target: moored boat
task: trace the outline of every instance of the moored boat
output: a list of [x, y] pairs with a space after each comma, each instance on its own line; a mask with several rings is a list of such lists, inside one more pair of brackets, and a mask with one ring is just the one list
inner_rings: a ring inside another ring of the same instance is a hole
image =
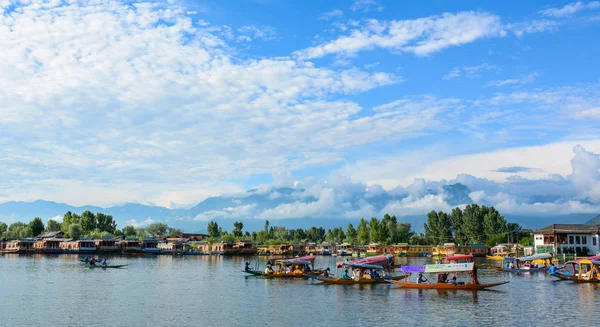
[[547, 271], [550, 266], [553, 262], [553, 258], [552, 254], [546, 253], [517, 258], [505, 258], [503, 267], [494, 267], [495, 269], [507, 272], [518, 272], [516, 273], [525, 272], [543, 272]]
[[570, 261], [564, 264], [568, 269], [564, 272], [556, 272], [551, 275], [564, 280], [569, 280], [578, 283], [600, 283], [600, 255], [591, 257], [575, 260]]
[[[409, 280], [411, 274], [418, 273], [419, 275], [417, 282], [405, 281], [400, 281], [390, 280], [392, 284], [398, 285], [404, 288], [425, 289], [456, 290], [479, 290], [493, 287], [509, 283], [507, 281], [484, 284], [479, 283], [477, 275], [477, 268], [472, 261], [467, 263], [439, 264], [430, 264], [422, 266], [402, 266], [401, 269], [404, 273], [409, 275]], [[471, 278], [471, 283], [464, 283], [458, 282], [456, 275], [460, 273], [467, 273]], [[437, 274], [438, 279], [436, 283], [429, 282], [422, 274]], [[448, 282], [448, 278], [451, 273], [455, 276]]]

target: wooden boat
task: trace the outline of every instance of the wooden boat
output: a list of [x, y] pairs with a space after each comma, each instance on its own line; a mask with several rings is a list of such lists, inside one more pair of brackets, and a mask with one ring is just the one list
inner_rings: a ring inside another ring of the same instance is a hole
[[[461, 290], [479, 290], [494, 287], [508, 283], [508, 281], [486, 284], [480, 284], [477, 279], [477, 268], [473, 262], [469, 262], [465, 263], [437, 264], [432, 264], [421, 266], [402, 266], [401, 269], [404, 273], [410, 275], [414, 273], [419, 273], [419, 280], [424, 273], [438, 274], [438, 283], [433, 283], [426, 281], [421, 283], [408, 281], [401, 281], [391, 280], [390, 283], [406, 288], [419, 289]], [[465, 272], [469, 274], [471, 278], [471, 284], [445, 282], [450, 274], [455, 274], [462, 273]]]
[[[545, 253], [541, 254], [517, 258], [504, 258], [505, 265], [501, 267], [493, 267], [496, 269], [501, 271], [510, 272], [514, 272], [518, 273], [527, 272], [533, 273], [534, 272], [543, 272], [547, 271], [553, 261], [553, 254]], [[537, 268], [534, 264], [538, 264]], [[512, 269], [510, 266], [512, 263]]]
[[412, 282], [396, 281], [394, 280], [390, 283], [401, 286], [405, 288], [422, 289], [430, 289], [453, 290], [479, 290], [498, 286], [509, 283], [509, 281], [505, 281], [497, 283], [485, 284], [468, 284], [456, 285], [449, 283], [435, 283], [431, 284], [427, 283], [416, 283]]
[[[302, 278], [304, 279], [309, 278], [309, 275], [320, 275], [326, 272], [322, 269], [314, 270], [314, 256], [303, 256], [305, 257], [273, 259], [267, 261], [269, 265], [275, 266], [274, 272], [269, 274], [266, 273], [258, 269], [242, 270], [242, 272], [255, 276], [262, 276], [268, 278]], [[296, 271], [292, 270], [295, 266]]]
[[117, 269], [122, 268], [128, 266], [126, 265], [109, 265], [105, 266], [99, 265], [93, 265], [85, 264], [85, 267], [92, 269], [97, 268], [105, 269], [110, 268]]
[[600, 255], [591, 257], [570, 261], [564, 265], [569, 269], [563, 273], [557, 272], [551, 275], [564, 280], [569, 280], [578, 283], [600, 283]]
[[[310, 277], [328, 284], [339, 284], [346, 285], [387, 283], [389, 279], [400, 280], [407, 276], [399, 276], [391, 277], [391, 271], [393, 268], [393, 256], [389, 255], [379, 255], [348, 261], [336, 263], [337, 275], [340, 276], [342, 269], [350, 269], [355, 277], [352, 279], [337, 278], [332, 276], [317, 276], [311, 275]], [[370, 273], [365, 273], [368, 269]]]

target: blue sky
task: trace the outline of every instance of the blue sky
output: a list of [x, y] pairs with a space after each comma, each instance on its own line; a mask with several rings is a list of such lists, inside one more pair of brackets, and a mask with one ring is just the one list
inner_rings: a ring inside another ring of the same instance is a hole
[[[467, 183], [473, 199], [519, 214], [597, 212], [600, 205], [600, 154], [599, 2], [528, 1], [517, 5], [494, 1], [285, 1], [267, 0], [128, 2], [110, 1], [7, 1], [0, 1], [0, 111], [0, 202], [43, 199], [76, 204], [109, 205], [132, 202], [187, 208], [209, 196], [234, 193], [266, 185], [300, 186], [317, 179], [321, 190], [329, 188], [327, 181], [344, 179], [347, 183], [334, 183], [335, 199], [314, 210], [327, 210], [346, 202], [343, 188], [351, 184], [367, 189], [416, 190], [405, 202], [390, 203], [386, 210], [396, 210], [398, 214], [449, 208], [442, 194], [433, 198], [424, 190], [455, 182]], [[554, 181], [569, 190], [540, 198], [537, 189]], [[516, 190], [525, 183], [531, 186], [528, 195]], [[292, 208], [286, 209], [269, 211], [270, 218]]]

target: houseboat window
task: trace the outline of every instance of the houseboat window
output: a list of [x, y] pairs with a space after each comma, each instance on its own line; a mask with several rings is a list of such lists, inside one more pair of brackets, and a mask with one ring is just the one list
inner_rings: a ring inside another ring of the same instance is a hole
[[580, 236], [575, 236], [575, 241], [576, 243], [574, 244], [581, 244]]
[[573, 236], [569, 236], [569, 244], [574, 244], [574, 240]]
[[582, 244], [587, 244], [587, 236], [582, 236]]
[[592, 242], [595, 247], [597, 244], [597, 242], [596, 237], [592, 237]]

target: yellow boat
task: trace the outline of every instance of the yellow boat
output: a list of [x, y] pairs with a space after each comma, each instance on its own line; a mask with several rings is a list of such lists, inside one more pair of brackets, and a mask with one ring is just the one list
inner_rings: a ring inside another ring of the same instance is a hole
[[491, 260], [497, 260], [501, 261], [505, 259], [505, 258], [509, 258], [516, 257], [516, 253], [514, 252], [498, 252], [494, 255], [486, 255], [486, 259]]

